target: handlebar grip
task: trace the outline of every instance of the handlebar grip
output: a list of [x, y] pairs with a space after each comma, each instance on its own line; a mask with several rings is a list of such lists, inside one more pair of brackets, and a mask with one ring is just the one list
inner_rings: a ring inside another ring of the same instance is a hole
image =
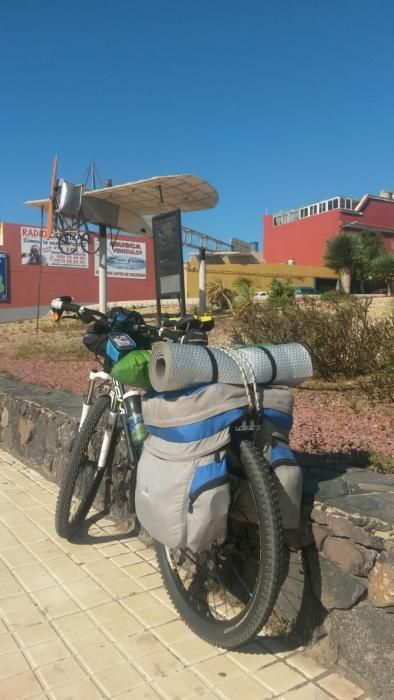
[[80, 308], [80, 304], [75, 304], [71, 302], [71, 298], [65, 299], [60, 297], [52, 300], [51, 305], [52, 310], [55, 311], [61, 312], [69, 311], [77, 313]]
[[110, 324], [110, 320], [107, 315], [83, 305], [72, 302], [72, 296], [62, 296], [51, 301], [51, 308], [55, 318], [55, 321], [60, 321], [63, 313], [68, 312], [75, 313], [83, 323], [89, 323], [95, 320], [103, 321], [107, 324]]

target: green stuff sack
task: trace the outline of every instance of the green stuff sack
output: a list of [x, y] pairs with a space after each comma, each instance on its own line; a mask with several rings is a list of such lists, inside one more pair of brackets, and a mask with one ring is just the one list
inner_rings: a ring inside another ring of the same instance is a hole
[[120, 360], [113, 368], [111, 372], [111, 376], [122, 384], [126, 384], [147, 389], [152, 387], [149, 380], [148, 368], [150, 357], [150, 351], [146, 350], [133, 350]]

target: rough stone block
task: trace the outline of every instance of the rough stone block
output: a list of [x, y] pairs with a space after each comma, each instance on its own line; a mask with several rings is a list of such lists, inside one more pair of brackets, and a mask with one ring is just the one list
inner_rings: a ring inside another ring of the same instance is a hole
[[376, 609], [367, 603], [362, 603], [349, 611], [335, 610], [331, 613], [330, 637], [333, 650], [337, 655], [339, 664], [350, 668], [361, 676], [367, 683], [371, 684], [377, 693], [377, 697], [387, 700], [394, 698], [394, 676], [392, 672], [394, 661], [394, 619], [384, 611]]
[[394, 476], [389, 474], [381, 474], [364, 469], [357, 472], [352, 472], [346, 475], [346, 480], [348, 483], [352, 492], [363, 492], [367, 491], [371, 492], [381, 490], [389, 491], [394, 489]]
[[21, 446], [25, 446], [30, 443], [33, 437], [34, 429], [34, 423], [30, 419], [26, 418], [20, 418], [18, 422], [18, 432]]
[[342, 476], [335, 475], [334, 477], [328, 479], [326, 474], [325, 478], [321, 478], [317, 475], [304, 477], [303, 488], [304, 493], [315, 494], [320, 500], [328, 498], [340, 497], [346, 495], [348, 492], [348, 488], [347, 483], [343, 480]]
[[[376, 607], [385, 608], [394, 606], [394, 553], [389, 553], [383, 552], [378, 558], [368, 577], [368, 600]], [[394, 619], [392, 623], [394, 627]]]
[[312, 529], [313, 537], [317, 548], [320, 552], [323, 543], [326, 538], [331, 534], [332, 534], [331, 530], [327, 527], [320, 525], [316, 523], [312, 523]]
[[311, 548], [309, 548], [307, 555], [313, 593], [327, 610], [331, 610], [335, 608], [342, 609], [350, 609], [363, 597], [367, 589], [367, 582], [347, 572], [343, 571], [339, 566]]
[[390, 526], [394, 525], [394, 489], [390, 492], [385, 492], [362, 494], [354, 494], [346, 496], [341, 496], [327, 499], [327, 504], [350, 513], [355, 513], [359, 515], [364, 516], [376, 521], [376, 525], [375, 529], [383, 529], [378, 522], [390, 524]]
[[[311, 518], [318, 523], [329, 527], [334, 535], [350, 539], [357, 543], [373, 549], [384, 550], [384, 540], [380, 537], [375, 536], [365, 530], [360, 526], [355, 524], [347, 518], [325, 510], [323, 511], [317, 508], [313, 508]], [[365, 523], [368, 524], [368, 519], [365, 519]], [[361, 518], [360, 524], [364, 521]]]
[[374, 563], [376, 555], [374, 551], [363, 548], [353, 543], [347, 539], [335, 537], [328, 537], [323, 544], [322, 550], [325, 556], [339, 565], [343, 569], [357, 576], [367, 576]]
[[9, 413], [7, 407], [4, 407], [2, 411], [2, 414], [0, 424], [1, 427], [4, 428], [8, 426], [9, 418]]

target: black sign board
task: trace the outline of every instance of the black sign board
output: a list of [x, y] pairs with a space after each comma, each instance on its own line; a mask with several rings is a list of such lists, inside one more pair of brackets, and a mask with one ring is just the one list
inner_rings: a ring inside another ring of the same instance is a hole
[[8, 301], [8, 253], [0, 253], [0, 301]]
[[158, 312], [160, 315], [160, 300], [167, 298], [177, 298], [179, 301], [182, 315], [186, 315], [182, 242], [181, 217], [180, 210], [175, 211], [153, 217], [152, 224], [154, 246], [156, 281], [156, 289], [158, 308]]

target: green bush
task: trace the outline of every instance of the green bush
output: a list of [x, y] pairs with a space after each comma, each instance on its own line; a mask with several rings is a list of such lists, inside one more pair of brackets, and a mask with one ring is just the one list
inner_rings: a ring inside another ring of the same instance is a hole
[[291, 285], [292, 283], [290, 279], [284, 281], [273, 278], [270, 285], [268, 292], [268, 296], [269, 302], [276, 304], [281, 303], [294, 298], [295, 294], [294, 290]]
[[319, 298], [324, 301], [334, 301], [339, 299], [341, 300], [346, 299], [348, 295], [341, 290], [342, 289], [336, 290], [330, 290], [325, 292], [321, 294]]
[[248, 278], [240, 276], [233, 280], [232, 287], [232, 291], [234, 304], [237, 308], [241, 309], [250, 305], [253, 304], [255, 289], [253, 282]]
[[378, 376], [393, 377], [394, 363], [394, 319], [373, 320], [368, 313], [370, 300], [339, 296], [325, 301], [320, 299], [305, 298], [301, 301], [290, 300], [280, 305], [265, 304], [252, 306], [245, 313], [239, 312], [234, 319], [234, 341], [240, 343], [251, 343], [272, 342], [277, 343], [300, 342], [309, 350], [312, 359], [315, 375], [328, 380], [333, 380], [343, 377], [356, 377], [361, 376], [373, 378]]

